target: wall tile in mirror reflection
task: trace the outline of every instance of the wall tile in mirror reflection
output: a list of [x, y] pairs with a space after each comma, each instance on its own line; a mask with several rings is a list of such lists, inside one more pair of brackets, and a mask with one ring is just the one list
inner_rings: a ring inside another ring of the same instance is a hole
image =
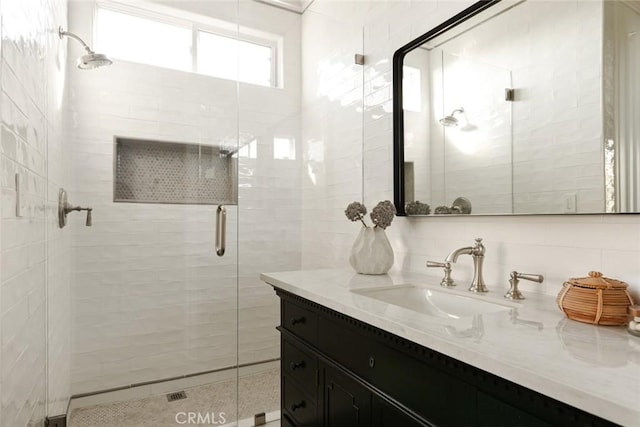
[[448, 206], [447, 201], [462, 194], [474, 201], [474, 215], [606, 213], [640, 213], [640, 145], [637, 140], [639, 121], [631, 106], [640, 102], [640, 92], [628, 89], [640, 85], [639, 58], [634, 54], [640, 47], [640, 10], [635, 2], [615, 1], [582, 2], [577, 0], [541, 3], [526, 0], [518, 2], [479, 2], [439, 26], [398, 49], [394, 56], [394, 186], [396, 207], [400, 215], [414, 215], [412, 203], [418, 200], [431, 206]]

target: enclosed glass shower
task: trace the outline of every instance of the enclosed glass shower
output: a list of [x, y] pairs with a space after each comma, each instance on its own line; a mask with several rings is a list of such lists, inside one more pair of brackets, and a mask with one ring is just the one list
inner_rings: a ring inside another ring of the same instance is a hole
[[[169, 426], [191, 423], [222, 425], [244, 420], [251, 425], [256, 414], [266, 413], [266, 421], [278, 418], [279, 400], [279, 304], [272, 290], [259, 280], [259, 272], [300, 268], [300, 153], [300, 14], [255, 1], [160, 1], [146, 2], [58, 0], [37, 2], [3, 2], [2, 96], [2, 213], [3, 364], [1, 425], [41, 425], [45, 418], [68, 413], [68, 425]], [[114, 64], [93, 69], [76, 66], [76, 58], [107, 54]], [[9, 152], [9, 141], [19, 148]]]
[[[157, 411], [152, 425], [179, 423], [177, 417], [217, 417], [218, 424], [278, 410], [278, 343], [275, 328], [278, 322], [278, 305], [269, 288], [259, 281], [259, 271], [297, 267], [295, 202], [298, 171], [294, 148], [299, 134], [297, 97], [299, 80], [281, 57], [296, 65], [287, 37], [298, 28], [299, 15], [254, 2], [168, 2], [146, 9], [110, 2], [69, 4], [70, 27], [94, 35], [97, 47], [115, 57], [113, 66], [89, 73], [70, 67], [68, 77], [69, 141], [73, 148], [69, 193], [75, 202], [93, 207], [94, 225], [88, 229], [77, 217], [70, 232], [73, 251], [72, 280], [72, 395], [83, 396], [106, 390], [119, 397], [118, 388], [125, 386], [145, 405], [157, 405], [167, 393], [184, 392]], [[78, 418], [97, 410], [82, 406], [71, 413]], [[286, 21], [289, 34], [270, 32]], [[186, 46], [190, 47], [191, 57], [177, 65]], [[132, 44], [153, 53], [128, 53]], [[265, 12], [276, 18], [270, 22], [255, 19]], [[269, 75], [261, 80], [254, 73], [266, 69]], [[145, 412], [136, 408], [130, 416], [139, 417]], [[146, 386], [151, 393], [133, 393]], [[92, 396], [76, 400], [92, 403]], [[116, 403], [110, 409], [120, 411], [122, 406]], [[286, 223], [276, 222], [284, 214]]]

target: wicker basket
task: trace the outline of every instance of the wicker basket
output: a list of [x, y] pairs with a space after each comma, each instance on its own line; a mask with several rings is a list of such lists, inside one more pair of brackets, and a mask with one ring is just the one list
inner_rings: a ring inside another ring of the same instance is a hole
[[563, 288], [556, 299], [559, 308], [570, 319], [586, 323], [605, 325], [622, 325], [626, 323], [627, 317], [627, 307], [633, 304], [633, 300], [627, 290], [628, 285], [624, 282], [604, 277], [601, 272], [590, 271], [588, 277], [582, 278], [572, 278], [563, 284]]

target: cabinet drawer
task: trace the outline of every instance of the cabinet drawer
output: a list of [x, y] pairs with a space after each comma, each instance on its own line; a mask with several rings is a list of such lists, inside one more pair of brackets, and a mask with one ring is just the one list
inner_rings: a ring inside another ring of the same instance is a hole
[[317, 315], [311, 311], [288, 301], [282, 301], [281, 313], [281, 326], [301, 338], [314, 345], [317, 343], [317, 329], [318, 319]]
[[282, 368], [282, 373], [293, 380], [311, 396], [316, 397], [318, 384], [318, 362], [316, 357], [301, 349], [289, 341], [284, 340], [283, 345]]
[[312, 399], [293, 383], [293, 381], [285, 375], [282, 379], [283, 395], [282, 399], [283, 405], [283, 412], [292, 419], [297, 426], [302, 427], [315, 427], [319, 425], [317, 415], [317, 405], [316, 401]]

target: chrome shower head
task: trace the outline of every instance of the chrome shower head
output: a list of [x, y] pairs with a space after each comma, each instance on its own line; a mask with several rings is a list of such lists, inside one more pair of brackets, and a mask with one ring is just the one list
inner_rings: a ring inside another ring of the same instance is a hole
[[87, 69], [93, 69], [110, 65], [114, 62], [104, 54], [91, 53], [82, 56], [78, 58], [77, 63], [77, 67], [84, 70]]
[[459, 122], [456, 118], [451, 115], [449, 115], [439, 120], [440, 124], [445, 127], [453, 127], [457, 126]]
[[456, 109], [449, 115], [439, 120], [439, 122], [442, 126], [447, 127], [453, 127], [457, 126], [459, 122], [457, 118], [455, 118], [455, 114], [458, 113], [464, 113], [464, 109], [462, 108], [463, 107]]
[[78, 36], [73, 33], [65, 31], [60, 25], [58, 32], [60, 39], [61, 39], [65, 36], [69, 37], [79, 42], [83, 47], [88, 54], [78, 57], [77, 64], [78, 69], [93, 69], [110, 65], [114, 62], [107, 56], [108, 55], [96, 53]]

